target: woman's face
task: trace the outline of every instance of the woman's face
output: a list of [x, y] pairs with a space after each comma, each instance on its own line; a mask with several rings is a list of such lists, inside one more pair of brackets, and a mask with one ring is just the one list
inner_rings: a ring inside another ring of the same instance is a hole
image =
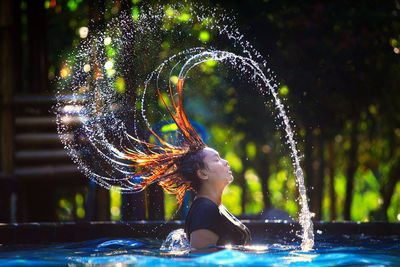
[[227, 160], [221, 158], [218, 152], [211, 148], [207, 147], [203, 149], [203, 153], [205, 153], [205, 156], [203, 160], [206, 166], [205, 170], [204, 170], [207, 175], [208, 179], [212, 182], [229, 184], [229, 183], [233, 181], [232, 170], [231, 172], [230, 167]]

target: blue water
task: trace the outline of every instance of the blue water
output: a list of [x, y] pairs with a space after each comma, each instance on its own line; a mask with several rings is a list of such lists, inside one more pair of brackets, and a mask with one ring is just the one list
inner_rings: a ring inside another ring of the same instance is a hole
[[380, 238], [356, 235], [352, 236], [343, 235], [339, 236], [320, 235], [316, 240], [315, 247], [312, 252], [300, 252], [300, 243], [288, 243], [281, 240], [255, 240], [252, 247], [212, 248], [206, 252], [188, 253], [180, 255], [163, 252], [159, 250], [163, 240], [145, 239], [100, 239], [83, 242], [46, 245], [28, 245], [0, 246], [0, 266], [49, 266], [54, 265], [61, 266], [109, 264], [114, 266], [201, 266], [205, 265], [210, 266], [355, 266], [400, 266], [400, 243], [398, 237], [384, 237]]

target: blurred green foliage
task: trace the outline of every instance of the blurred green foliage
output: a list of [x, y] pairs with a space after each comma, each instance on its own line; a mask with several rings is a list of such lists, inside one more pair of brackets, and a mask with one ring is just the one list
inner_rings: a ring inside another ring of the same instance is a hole
[[114, 220], [120, 220], [121, 218], [121, 193], [118, 192], [118, 190], [110, 190], [110, 207], [111, 219]]

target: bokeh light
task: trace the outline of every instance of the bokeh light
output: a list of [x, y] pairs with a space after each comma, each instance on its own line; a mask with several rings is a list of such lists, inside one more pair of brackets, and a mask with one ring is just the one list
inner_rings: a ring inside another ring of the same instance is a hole
[[125, 91], [125, 79], [124, 81], [123, 77], [118, 77], [116, 80], [115, 84], [116, 88], [119, 93], [124, 93]]
[[89, 72], [91, 68], [89, 64], [85, 64], [84, 67], [84, 72]]
[[106, 46], [111, 44], [112, 39], [110, 38], [112, 37], [107, 37], [104, 39], [104, 43]]
[[178, 77], [174, 75], [170, 77], [170, 81], [175, 85], [176, 85], [178, 81]]
[[60, 74], [61, 78], [65, 79], [69, 74], [70, 72], [69, 68], [66, 66], [65, 66], [60, 70]]
[[81, 27], [79, 30], [79, 34], [81, 38], [86, 38], [88, 35], [89, 30], [88, 27]]
[[210, 35], [208, 31], [201, 31], [199, 35], [199, 39], [203, 42], [205, 42], [209, 41], [210, 37]]
[[106, 70], [111, 70], [112, 69], [114, 65], [112, 61], [110, 60], [108, 60], [105, 64], [104, 66]]

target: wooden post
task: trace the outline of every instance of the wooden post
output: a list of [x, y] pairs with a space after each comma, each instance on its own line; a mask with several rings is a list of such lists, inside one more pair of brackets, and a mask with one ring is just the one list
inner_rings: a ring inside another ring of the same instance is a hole
[[[17, 83], [15, 59], [16, 51], [16, 35], [17, 31], [15, 13], [16, 1], [10, 0], [4, 0], [0, 2], [0, 60], [0, 91], [0, 103], [1, 107], [0, 124], [0, 150], [1, 164], [0, 168], [2, 181], [0, 186], [4, 189], [6, 184], [4, 178], [9, 181], [13, 181], [14, 165], [14, 129], [13, 96], [16, 89]], [[0, 221], [11, 221], [16, 219], [12, 215], [14, 209], [10, 206], [13, 202], [12, 199], [15, 195], [7, 190], [6, 194], [2, 194], [0, 203], [0, 207], [2, 211], [0, 217]]]

